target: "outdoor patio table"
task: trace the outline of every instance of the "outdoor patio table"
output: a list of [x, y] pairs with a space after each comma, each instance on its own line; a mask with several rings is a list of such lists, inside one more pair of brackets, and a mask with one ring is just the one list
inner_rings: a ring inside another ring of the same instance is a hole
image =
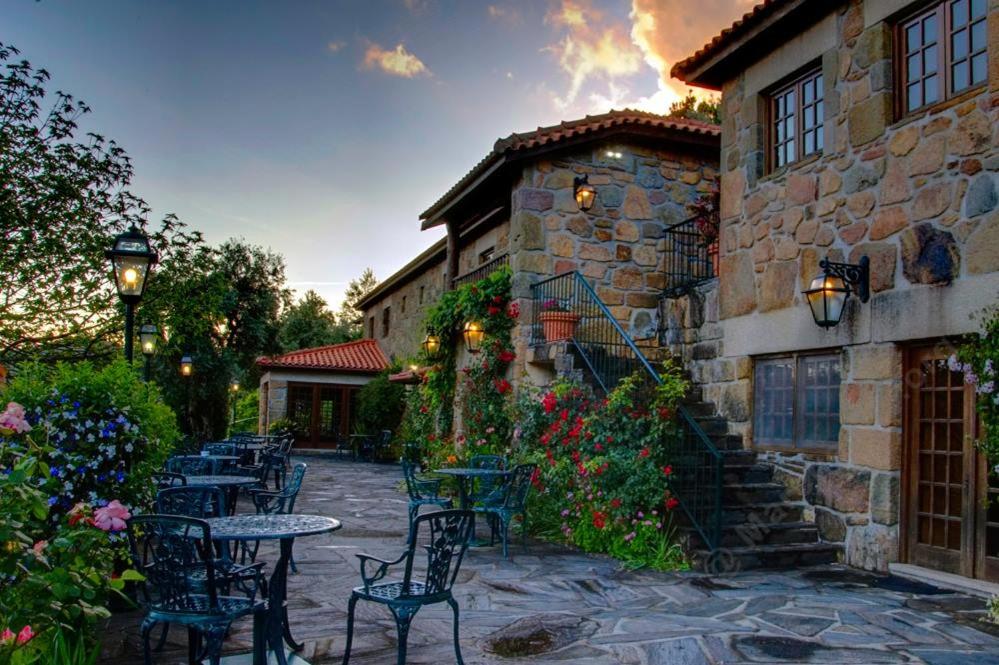
[[226, 493], [226, 512], [230, 515], [234, 515], [239, 488], [259, 483], [257, 478], [250, 476], [222, 475], [204, 475], [200, 476], [189, 475], [185, 476], [187, 486], [218, 486]]
[[[471, 510], [469, 499], [469, 487], [471, 482], [477, 478], [490, 477], [506, 477], [510, 475], [510, 471], [497, 469], [463, 468], [436, 469], [432, 473], [456, 477], [458, 486], [460, 506], [462, 510]], [[475, 537], [475, 519], [473, 514], [472, 523], [472, 532], [473, 536], [469, 546], [474, 547], [480, 545]]]
[[213, 540], [224, 541], [280, 540], [280, 556], [273, 569], [268, 586], [268, 612], [265, 623], [264, 634], [265, 644], [273, 653], [280, 665], [287, 665], [284, 646], [284, 641], [296, 651], [301, 650], [303, 645], [296, 643], [291, 635], [287, 610], [287, 573], [295, 538], [337, 531], [342, 525], [339, 520], [323, 516], [303, 514], [261, 514], [208, 519]]

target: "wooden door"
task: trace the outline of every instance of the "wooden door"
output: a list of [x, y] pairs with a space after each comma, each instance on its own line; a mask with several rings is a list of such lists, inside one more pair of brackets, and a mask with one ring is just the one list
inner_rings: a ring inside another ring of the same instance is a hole
[[949, 370], [945, 353], [934, 346], [909, 350], [906, 377], [906, 483], [904, 536], [907, 559], [910, 563], [969, 577], [993, 577], [999, 570], [999, 510], [987, 508], [987, 500], [999, 498], [999, 487], [989, 492], [984, 459], [974, 448], [975, 427], [974, 390], [964, 383], [963, 373]]

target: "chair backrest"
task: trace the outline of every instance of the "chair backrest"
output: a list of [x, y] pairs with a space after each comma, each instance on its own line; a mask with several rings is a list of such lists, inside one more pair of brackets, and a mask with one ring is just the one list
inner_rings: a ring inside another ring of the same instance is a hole
[[383, 446], [388, 446], [391, 442], [392, 434], [391, 430], [386, 429], [381, 431], [379, 441], [379, 445]]
[[[443, 510], [419, 516], [414, 522], [414, 536], [410, 542], [404, 578], [404, 588], [408, 589], [414, 573], [413, 568], [416, 547], [421, 543], [427, 554], [427, 566], [424, 583], [426, 595], [434, 595], [450, 591], [457, 575], [471, 537], [474, 513], [466, 510]], [[428, 534], [421, 538], [420, 532]]]
[[469, 468], [482, 469], [492, 469], [501, 470], [505, 469], [506, 464], [506, 460], [503, 456], [487, 454], [473, 455], [469, 461]]
[[178, 473], [165, 471], [161, 472], [152, 473], [152, 477], [158, 489], [163, 489], [171, 487], [182, 487], [187, 485], [186, 477]]
[[142, 515], [132, 517], [127, 523], [127, 533], [134, 565], [144, 577], [145, 595], [150, 608], [164, 612], [188, 615], [216, 614], [220, 612], [216, 589], [213, 550], [209, 525], [201, 519], [168, 515]]
[[159, 491], [156, 500], [156, 513], [167, 515], [177, 515], [203, 519], [208, 518], [225, 516], [225, 496], [221, 488], [214, 486], [190, 486], [167, 488]]
[[233, 456], [237, 455], [237, 445], [232, 443], [220, 442], [204, 444], [206, 445], [202, 449], [210, 455], [218, 455]]
[[526, 508], [526, 503], [532, 484], [533, 477], [538, 468], [536, 464], [522, 464], [516, 466], [509, 477], [505, 490], [503, 507], [508, 510], [516, 512], [523, 512]]
[[405, 480], [408, 497], [412, 500], [419, 500], [424, 498], [419, 489], [419, 485], [415, 476], [416, 470], [416, 465], [409, 460], [403, 459], [401, 463]]
[[172, 457], [167, 462], [167, 470], [171, 472], [186, 475], [215, 475], [217, 470], [216, 460], [198, 455], [185, 455]]

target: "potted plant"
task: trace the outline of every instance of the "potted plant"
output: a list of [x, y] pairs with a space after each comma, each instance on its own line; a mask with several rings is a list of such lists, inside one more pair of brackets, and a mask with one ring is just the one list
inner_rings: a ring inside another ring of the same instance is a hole
[[692, 214], [693, 225], [698, 235], [698, 247], [707, 248], [708, 255], [711, 259], [713, 275], [718, 275], [720, 221], [719, 212], [719, 191], [717, 187], [713, 187], [710, 191], [699, 196], [694, 203], [689, 204], [688, 208]]
[[575, 335], [581, 316], [577, 313], [571, 311], [557, 299], [552, 298], [543, 302], [541, 306], [542, 310], [539, 316], [546, 341], [550, 343], [570, 339]]

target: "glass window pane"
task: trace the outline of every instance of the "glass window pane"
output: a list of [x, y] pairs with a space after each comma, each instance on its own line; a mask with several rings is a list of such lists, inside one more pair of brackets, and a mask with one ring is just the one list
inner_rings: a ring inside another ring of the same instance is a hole
[[919, 49], [922, 44], [920, 30], [920, 25], [918, 21], [906, 29], [906, 45], [907, 43], [906, 51], [909, 53], [913, 52]]
[[924, 20], [922, 25], [923, 31], [923, 44], [929, 44], [937, 42], [937, 14], [934, 12]]
[[908, 110], [913, 110], [922, 106], [922, 102], [921, 87], [919, 83], [909, 84], [907, 88], [907, 99], [908, 101], [907, 106]]
[[823, 77], [821, 73], [815, 78], [815, 83], [816, 99], [823, 99]]
[[782, 118], [785, 114], [785, 100], [783, 95], [777, 97], [777, 110], [776, 114], [777, 118]]
[[923, 83], [923, 87], [925, 99], [925, 103], [929, 104], [939, 101], [939, 78], [936, 74], [926, 77]]
[[986, 0], [972, 0], [971, 5], [971, 16], [973, 19], [985, 16], [986, 12]]
[[978, 84], [984, 82], [987, 76], [987, 53], [984, 52], [972, 57], [972, 84]]
[[908, 80], [915, 80], [920, 78], [922, 73], [921, 60], [919, 53], [912, 55], [907, 58], [907, 76]]
[[956, 63], [952, 66], [952, 80], [951, 91], [956, 92], [960, 91], [969, 86], [969, 63], [965, 60], [964, 62]]
[[804, 151], [805, 154], [810, 154], [815, 151], [814, 136], [813, 132], [810, 131], [805, 133], [803, 137]]
[[931, 46], [923, 51], [923, 71], [927, 73], [927, 74], [936, 72], [938, 64], [938, 55], [936, 46]]
[[956, 61], [966, 58], [968, 54], [968, 30], [960, 30], [952, 35], [952, 42], [951, 46], [952, 50], [951, 55], [952, 59]]
[[786, 102], [789, 115], [793, 113], [795, 108], [796, 102], [795, 89], [790, 89], [787, 94], [787, 102]]
[[967, 0], [955, 0], [951, 5], [951, 18], [952, 26], [956, 28], [965, 25], [968, 13]]
[[973, 24], [971, 28], [971, 51], [973, 52], [985, 49], [986, 47], [986, 22], [983, 20]]
[[805, 81], [803, 85], [803, 103], [806, 105], [811, 104], [814, 99], [814, 81]]
[[754, 425], [756, 438], [761, 441], [774, 442], [790, 442], [792, 425], [791, 396], [793, 388], [791, 381], [792, 368], [790, 359], [758, 361], [755, 370], [755, 404]]
[[795, 143], [794, 139], [790, 139], [785, 147], [785, 153], [786, 161], [789, 162], [796, 160]]
[[816, 105], [816, 113], [817, 123], [819, 124], [823, 123], [824, 119], [824, 106], [823, 101], [819, 100]]
[[819, 126], [816, 131], [816, 147], [817, 151], [823, 150], [824, 146], [823, 126]]

